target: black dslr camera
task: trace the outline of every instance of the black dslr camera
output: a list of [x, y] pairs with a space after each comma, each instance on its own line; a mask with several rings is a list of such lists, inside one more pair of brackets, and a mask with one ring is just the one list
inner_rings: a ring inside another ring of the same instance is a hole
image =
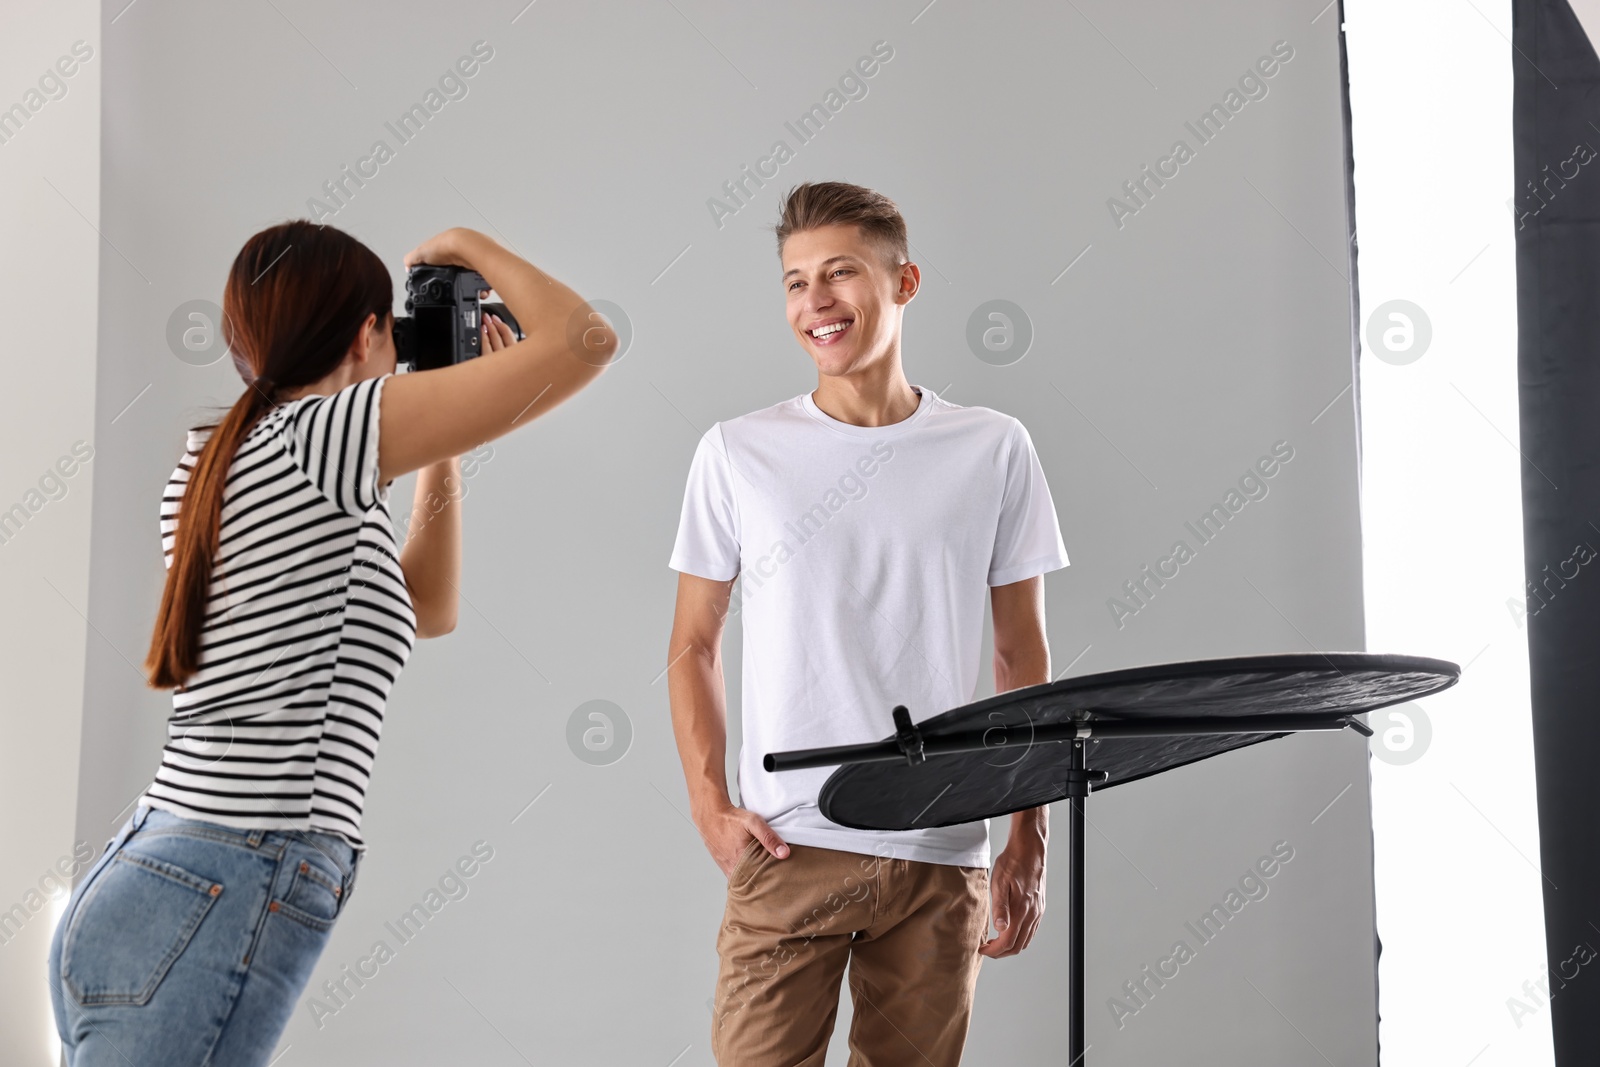
[[490, 288], [481, 274], [461, 266], [416, 265], [410, 268], [406, 280], [407, 295], [404, 306], [407, 316], [395, 316], [393, 332], [398, 364], [416, 371], [448, 366], [479, 356], [482, 352], [481, 324], [483, 311], [493, 312], [511, 328], [517, 340], [523, 337], [522, 329], [503, 303], [481, 303], [479, 294]]

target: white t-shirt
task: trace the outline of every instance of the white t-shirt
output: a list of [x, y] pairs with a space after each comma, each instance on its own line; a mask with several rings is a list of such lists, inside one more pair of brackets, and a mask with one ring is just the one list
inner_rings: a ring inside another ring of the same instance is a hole
[[893, 425], [862, 428], [822, 413], [809, 393], [713, 426], [700, 438], [690, 471], [670, 568], [718, 581], [743, 575], [729, 608], [743, 619], [742, 744], [737, 779], [741, 804], [767, 820], [783, 839], [799, 844], [964, 866], [989, 866], [988, 822], [903, 831], [861, 831], [826, 820], [816, 806], [820, 788], [835, 768], [767, 772], [760, 763], [768, 752], [878, 741], [893, 735], [892, 708], [904, 703], [915, 722], [974, 701], [989, 589], [1061, 568], [1069, 564], [1047, 483], [1027, 431], [1017, 419], [989, 408], [955, 405], [915, 385], [921, 399], [913, 415]]

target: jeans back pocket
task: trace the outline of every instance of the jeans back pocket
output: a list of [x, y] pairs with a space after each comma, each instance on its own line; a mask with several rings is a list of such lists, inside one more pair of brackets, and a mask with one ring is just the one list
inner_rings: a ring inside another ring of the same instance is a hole
[[80, 1004], [147, 1004], [176, 959], [181, 955], [224, 886], [161, 859], [119, 850], [79, 903], [64, 938], [61, 960], [61, 981]]

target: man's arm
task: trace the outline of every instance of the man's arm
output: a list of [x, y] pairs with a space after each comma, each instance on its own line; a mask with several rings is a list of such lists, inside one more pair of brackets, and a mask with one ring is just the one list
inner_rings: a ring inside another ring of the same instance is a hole
[[734, 579], [718, 581], [680, 572], [674, 622], [668, 652], [668, 690], [675, 737], [686, 780], [692, 818], [715, 862], [728, 876], [753, 835], [775, 856], [786, 857], [789, 851], [777, 834], [757, 815], [731, 803], [726, 780], [726, 700], [720, 648]]
[[[1008, 843], [994, 862], [991, 877], [991, 895], [997, 936], [981, 945], [979, 953], [996, 958], [1017, 954], [1030, 943], [1044, 911], [1045, 858], [1048, 835], [1048, 806], [1042, 806], [1013, 813]], [[991, 589], [994, 642], [994, 679], [997, 693], [1050, 681], [1049, 648], [1045, 633], [1043, 576], [1037, 576]]]

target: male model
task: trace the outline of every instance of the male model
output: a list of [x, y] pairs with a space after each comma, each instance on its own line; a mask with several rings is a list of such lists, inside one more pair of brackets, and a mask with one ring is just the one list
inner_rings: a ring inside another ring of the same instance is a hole
[[[769, 773], [759, 763], [766, 752], [876, 741], [892, 733], [891, 710], [904, 703], [916, 722], [975, 699], [986, 593], [992, 605], [997, 692], [1049, 681], [1042, 575], [1068, 564], [1049, 490], [1029, 436], [1017, 419], [987, 408], [956, 405], [908, 381], [902, 369], [902, 315], [920, 287], [920, 270], [908, 260], [905, 222], [891, 200], [858, 185], [803, 183], [787, 196], [777, 234], [789, 323], [818, 370], [818, 389], [710, 427], [695, 450], [670, 567], [681, 572], [669, 658], [670, 705], [695, 823], [728, 883], [712, 1029], [713, 1052], [721, 1067], [812, 1067], [823, 1063], [847, 963], [853, 1003], [851, 1067], [959, 1063], [981, 958], [1013, 955], [1028, 944], [1043, 912], [1047, 808], [1015, 813], [1008, 843], [989, 870], [987, 822], [908, 831], [872, 832], [844, 828], [821, 815], [816, 800], [830, 768]], [[726, 728], [720, 645], [734, 580], [739, 576], [743, 645], [739, 806], [731, 803], [724, 771]], [[985, 941], [992, 906], [997, 937]]]

